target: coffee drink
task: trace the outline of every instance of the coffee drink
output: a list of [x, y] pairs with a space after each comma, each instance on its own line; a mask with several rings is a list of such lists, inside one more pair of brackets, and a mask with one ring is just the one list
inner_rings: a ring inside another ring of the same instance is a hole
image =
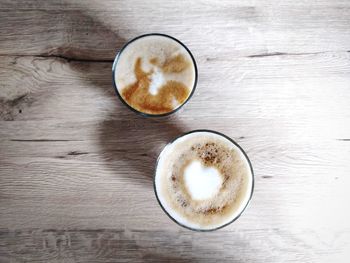
[[114, 82], [118, 93], [124, 102], [133, 109], [139, 112], [150, 115], [164, 115], [173, 112], [187, 101], [195, 88], [196, 80], [196, 67], [194, 59], [186, 47], [179, 41], [169, 36], [158, 34], [150, 34], [141, 36], [129, 42], [121, 51], [118, 55], [113, 66], [114, 72]]
[[251, 165], [246, 155], [240, 147], [230, 139], [223, 135], [212, 131], [200, 130], [191, 132], [180, 137], [165, 147], [159, 157], [154, 182], [156, 196], [164, 211], [175, 221], [185, 227], [196, 230], [213, 230], [228, 224], [238, 218], [247, 205], [251, 197], [253, 189], [253, 173]]

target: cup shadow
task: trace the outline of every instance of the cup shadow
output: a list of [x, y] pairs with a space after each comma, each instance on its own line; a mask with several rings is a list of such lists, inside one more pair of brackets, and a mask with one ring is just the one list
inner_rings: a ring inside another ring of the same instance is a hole
[[[80, 10], [72, 10], [66, 17], [66, 21], [71, 27], [84, 23], [85, 32], [72, 28], [72, 31], [77, 32], [76, 39], [81, 39], [82, 42], [75, 47], [67, 49], [60, 47], [53, 49], [52, 55], [56, 55], [64, 57], [73, 58], [66, 62], [69, 66], [80, 78], [91, 86], [99, 89], [99, 92], [103, 94], [103, 100], [114, 103], [114, 105], [108, 109], [105, 119], [98, 125], [97, 132], [97, 139], [100, 157], [102, 158], [108, 168], [113, 170], [116, 176], [122, 176], [139, 180], [149, 179], [147, 180], [152, 181], [157, 158], [162, 148], [170, 141], [177, 136], [185, 132], [187, 130], [174, 114], [166, 117], [147, 118], [133, 112], [124, 105], [117, 96], [113, 86], [112, 75], [112, 65], [116, 54], [127, 41], [124, 37], [119, 35], [101, 21], [92, 17]], [[87, 44], [86, 45], [90, 50], [79, 49], [83, 42]], [[96, 47], [96, 43], [100, 43], [103, 42], [103, 48]], [[115, 25], [116, 30], [119, 27]]]
[[99, 142], [102, 149], [102, 155], [106, 163], [118, 174], [123, 174], [130, 178], [139, 178], [151, 180], [153, 179], [157, 157], [165, 145], [174, 138], [185, 131], [186, 129], [175, 116], [169, 117], [164, 117], [161, 119], [151, 119], [140, 116], [138, 116], [122, 105], [125, 109], [120, 109], [115, 113], [118, 114], [123, 110], [124, 119], [115, 119], [111, 118], [104, 121], [101, 125], [99, 133]]

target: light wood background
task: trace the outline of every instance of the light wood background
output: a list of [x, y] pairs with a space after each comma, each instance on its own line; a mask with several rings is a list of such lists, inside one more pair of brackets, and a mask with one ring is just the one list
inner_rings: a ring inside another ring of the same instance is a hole
[[[350, 262], [350, 0], [288, 1], [272, 0], [227, 1], [186, 1], [134, 0], [130, 1], [0, 0], [0, 262], [214, 262]], [[224, 229], [209, 233], [198, 233], [183, 229], [171, 221], [159, 207], [153, 191], [152, 180], [156, 157], [167, 142], [183, 132], [199, 128], [213, 129], [224, 133], [236, 140], [247, 151], [255, 171], [255, 190], [251, 204], [239, 220]], [[195, 95], [183, 109], [172, 117], [160, 119], [145, 119], [128, 110], [115, 96], [111, 81], [111, 65], [117, 50], [130, 38], [149, 32], [167, 33], [183, 41], [191, 50], [197, 61], [199, 72], [199, 81]]]

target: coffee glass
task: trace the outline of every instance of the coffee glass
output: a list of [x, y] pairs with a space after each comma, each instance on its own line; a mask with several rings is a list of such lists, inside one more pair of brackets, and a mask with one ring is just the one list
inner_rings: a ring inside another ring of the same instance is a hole
[[213, 231], [224, 227], [237, 220], [246, 208], [252, 197], [254, 186], [254, 175], [251, 163], [246, 153], [235, 141], [223, 134], [212, 130], [193, 130], [176, 138], [165, 146], [158, 158], [153, 182], [156, 198], [163, 211], [175, 222], [181, 226], [194, 231]]
[[131, 110], [143, 116], [150, 117], [157, 117], [166, 116], [175, 113], [187, 103], [193, 95], [197, 84], [198, 75], [196, 62], [191, 52], [184, 44], [174, 37], [165, 34], [155, 33], [151, 33], [138, 36], [127, 42], [121, 49], [116, 56], [112, 68], [112, 78], [114, 87], [117, 95], [122, 102]]

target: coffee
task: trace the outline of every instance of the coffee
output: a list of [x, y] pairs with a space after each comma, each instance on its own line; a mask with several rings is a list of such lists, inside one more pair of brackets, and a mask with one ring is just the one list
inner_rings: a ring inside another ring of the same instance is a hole
[[155, 191], [158, 199], [161, 205], [168, 215], [180, 224], [186, 227], [197, 230], [211, 230], [219, 228], [229, 223], [237, 218], [242, 212], [250, 200], [253, 188], [253, 173], [249, 160], [241, 148], [225, 136], [215, 132], [209, 131], [194, 131], [179, 138], [164, 148], [159, 157], [155, 177]]
[[190, 96], [195, 86], [196, 80], [196, 68], [194, 60], [189, 52], [182, 43], [177, 40], [165, 35], [155, 34], [150, 34], [139, 37], [129, 42], [121, 51], [118, 55], [114, 64], [114, 77], [115, 85], [120, 96], [130, 107], [139, 112], [151, 115], [162, 115], [172, 112], [184, 104]]

